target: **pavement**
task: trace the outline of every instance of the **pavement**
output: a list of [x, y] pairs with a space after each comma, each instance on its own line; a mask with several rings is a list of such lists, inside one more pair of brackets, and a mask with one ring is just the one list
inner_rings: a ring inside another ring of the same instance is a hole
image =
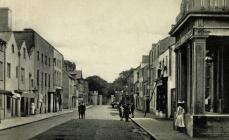
[[[7, 129], [24, 125], [38, 121], [39, 121], [50, 118], [50, 117], [54, 117], [68, 113], [72, 113], [74, 110], [78, 110], [76, 109], [65, 109], [63, 110], [58, 112], [50, 113], [41, 114], [33, 115], [25, 117], [16, 117], [3, 120], [1, 120], [0, 127], [0, 131]], [[91, 107], [92, 106], [87, 106], [87, 108]]]
[[132, 118], [132, 121], [148, 133], [153, 139], [160, 140], [199, 140], [228, 140], [229, 138], [229, 137], [222, 137], [204, 138], [191, 138], [187, 135], [183, 133], [181, 133], [173, 129], [173, 124], [172, 120], [167, 119], [163, 119], [159, 118], [152, 114], [147, 114], [147, 116], [148, 117], [144, 118], [144, 113], [139, 111], [136, 111], [135, 114], [135, 118]]

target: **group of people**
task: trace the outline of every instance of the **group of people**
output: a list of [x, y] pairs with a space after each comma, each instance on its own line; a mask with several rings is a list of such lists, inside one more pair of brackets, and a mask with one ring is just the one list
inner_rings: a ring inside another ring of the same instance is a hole
[[129, 120], [129, 115], [132, 114], [132, 119], [134, 116], [135, 105], [133, 104], [124, 104], [120, 103], [118, 106], [119, 111], [119, 115], [121, 119], [122, 122], [123, 118], [125, 118], [125, 121], [128, 122]]
[[83, 103], [79, 103], [78, 108], [79, 115], [79, 119], [85, 119], [86, 105]]

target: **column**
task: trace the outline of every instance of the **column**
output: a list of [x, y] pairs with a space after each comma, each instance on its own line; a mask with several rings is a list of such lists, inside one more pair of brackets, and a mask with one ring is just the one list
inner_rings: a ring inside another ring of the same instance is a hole
[[192, 92], [193, 102], [192, 100], [194, 107], [194, 113], [196, 114], [200, 114], [204, 113], [205, 108], [204, 108], [205, 90], [205, 62], [206, 44], [206, 39], [204, 38], [196, 38], [192, 40], [193, 46], [192, 52], [193, 56], [193, 63], [192, 71], [193, 75], [192, 84], [193, 85], [192, 90], [193, 88]]

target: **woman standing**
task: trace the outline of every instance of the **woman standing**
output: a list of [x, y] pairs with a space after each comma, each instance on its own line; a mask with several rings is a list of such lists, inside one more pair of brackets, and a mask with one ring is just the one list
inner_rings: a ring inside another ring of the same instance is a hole
[[184, 106], [184, 102], [182, 102], [178, 101], [178, 105], [176, 115], [175, 127], [176, 126], [178, 131], [183, 132], [181, 133], [185, 132], [185, 130], [184, 115], [185, 111], [183, 107]]

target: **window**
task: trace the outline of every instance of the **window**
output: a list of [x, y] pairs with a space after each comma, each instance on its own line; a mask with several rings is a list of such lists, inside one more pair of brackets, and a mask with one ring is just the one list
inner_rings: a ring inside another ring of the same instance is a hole
[[37, 70], [37, 84], [39, 87], [39, 70]]
[[47, 56], [45, 56], [45, 65], [47, 65]]
[[37, 61], [39, 61], [39, 51], [37, 51]]
[[41, 58], [42, 60], [41, 60], [43, 64], [43, 53], [42, 55], [41, 53]]
[[11, 76], [11, 64], [9, 63], [7, 63], [7, 77], [10, 78]]
[[12, 44], [11, 48], [12, 46], [12, 53], [14, 53], [14, 44]]
[[43, 71], [41, 74], [41, 87], [43, 87]]
[[19, 70], [18, 68], [20, 67], [16, 66], [16, 78], [18, 78]]
[[25, 69], [23, 68], [21, 68], [21, 82], [24, 83], [25, 83]]
[[50, 63], [51, 59], [50, 61], [50, 58], [48, 58], [48, 65], [51, 66]]
[[3, 46], [4, 45], [0, 44], [0, 51], [3, 51]]
[[34, 85], [34, 82], [32, 78], [31, 80], [31, 87], [35, 86]]
[[0, 80], [3, 80], [3, 74], [4, 76], [3, 71], [3, 62], [0, 61]]
[[26, 58], [26, 50], [27, 49], [23, 48], [23, 56], [25, 60]]
[[48, 87], [50, 87], [50, 82], [51, 78], [50, 77], [50, 73], [48, 76]]
[[47, 85], [47, 73], [45, 73], [45, 88]]

